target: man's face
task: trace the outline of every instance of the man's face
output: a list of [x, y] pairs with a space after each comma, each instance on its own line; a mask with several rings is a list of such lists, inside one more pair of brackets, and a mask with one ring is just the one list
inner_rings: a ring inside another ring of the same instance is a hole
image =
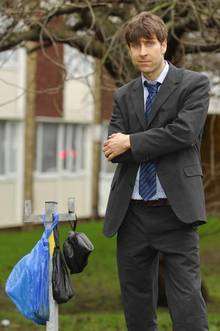
[[164, 59], [164, 55], [166, 51], [167, 46], [167, 42], [160, 43], [156, 36], [152, 36], [152, 39], [140, 38], [137, 44], [130, 43], [129, 52], [133, 63], [137, 68], [140, 71], [144, 73], [149, 74], [154, 72], [158, 70], [163, 63]]

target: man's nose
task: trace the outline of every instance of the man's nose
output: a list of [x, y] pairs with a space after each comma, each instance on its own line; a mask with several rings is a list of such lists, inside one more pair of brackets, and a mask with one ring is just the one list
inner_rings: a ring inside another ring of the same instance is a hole
[[140, 55], [146, 55], [147, 53], [147, 47], [146, 49], [145, 45], [140, 45], [139, 51]]

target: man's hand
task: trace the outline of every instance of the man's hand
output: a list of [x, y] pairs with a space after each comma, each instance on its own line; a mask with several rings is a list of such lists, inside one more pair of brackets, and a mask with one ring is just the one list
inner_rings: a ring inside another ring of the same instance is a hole
[[119, 133], [115, 133], [111, 135], [103, 145], [103, 151], [105, 155], [109, 162], [110, 161], [115, 157], [123, 153], [129, 149], [130, 149], [130, 136], [126, 134]]

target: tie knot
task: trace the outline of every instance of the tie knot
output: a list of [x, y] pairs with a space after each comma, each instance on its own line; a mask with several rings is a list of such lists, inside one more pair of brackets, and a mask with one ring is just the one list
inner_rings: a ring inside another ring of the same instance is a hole
[[155, 83], [157, 84], [152, 84], [148, 83], [145, 79], [144, 84], [146, 88], [147, 86], [148, 91], [150, 94], [157, 93], [158, 87], [162, 84], [159, 82]]

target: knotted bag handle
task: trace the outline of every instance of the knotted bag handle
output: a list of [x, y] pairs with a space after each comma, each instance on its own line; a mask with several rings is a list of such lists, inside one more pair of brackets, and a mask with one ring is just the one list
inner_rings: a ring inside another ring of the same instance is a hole
[[45, 229], [45, 235], [47, 239], [48, 239], [51, 234], [56, 226], [58, 225], [59, 221], [59, 216], [58, 212], [56, 212], [52, 214], [53, 220], [53, 221], [50, 225], [50, 227], [47, 227], [46, 224], [46, 216], [44, 212], [42, 216], [42, 221], [44, 225]]
[[71, 227], [74, 232], [75, 232], [77, 224], [78, 219], [76, 213], [75, 215], [76, 219], [74, 221], [70, 220], [69, 222]]

